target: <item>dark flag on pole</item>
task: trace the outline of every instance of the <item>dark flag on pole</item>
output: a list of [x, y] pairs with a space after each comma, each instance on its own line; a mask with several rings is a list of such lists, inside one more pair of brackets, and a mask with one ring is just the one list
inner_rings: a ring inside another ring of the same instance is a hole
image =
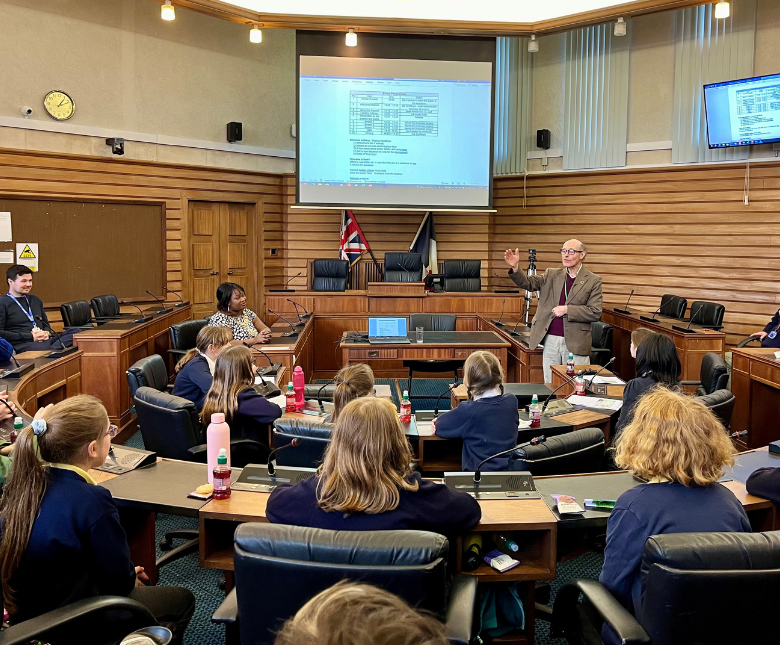
[[424, 274], [438, 272], [437, 249], [433, 212], [427, 212], [408, 251], [421, 254], [424, 268]]

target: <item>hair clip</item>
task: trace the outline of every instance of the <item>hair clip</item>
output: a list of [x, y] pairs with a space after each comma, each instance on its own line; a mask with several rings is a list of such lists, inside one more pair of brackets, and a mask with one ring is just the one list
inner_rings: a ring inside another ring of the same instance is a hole
[[43, 419], [34, 419], [31, 424], [33, 431], [36, 436], [41, 436], [46, 432], [47, 428], [47, 422]]

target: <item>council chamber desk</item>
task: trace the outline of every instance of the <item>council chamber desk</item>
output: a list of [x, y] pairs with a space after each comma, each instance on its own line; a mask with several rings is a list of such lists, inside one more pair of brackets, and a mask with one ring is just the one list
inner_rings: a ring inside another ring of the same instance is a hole
[[736, 398], [734, 411], [732, 415], [731, 429], [736, 432], [747, 431], [747, 436], [736, 440], [737, 444], [744, 448], [754, 449], [780, 439], [780, 361], [774, 356], [775, 348], [749, 348], [733, 349], [732, 362], [731, 389]]

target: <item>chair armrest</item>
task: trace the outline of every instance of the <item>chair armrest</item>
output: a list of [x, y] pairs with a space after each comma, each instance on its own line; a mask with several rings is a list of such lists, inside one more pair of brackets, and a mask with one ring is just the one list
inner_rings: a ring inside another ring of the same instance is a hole
[[226, 597], [224, 601], [220, 605], [212, 616], [212, 622], [220, 624], [232, 624], [238, 621], [238, 610], [236, 590], [234, 587]]
[[193, 457], [193, 461], [200, 463], [207, 463], [207, 444], [204, 443], [199, 445], [193, 446], [188, 449], [188, 453]]
[[650, 643], [650, 638], [634, 616], [614, 598], [608, 590], [598, 581], [591, 579], [578, 578], [570, 581], [558, 592], [554, 603], [552, 629], [559, 633], [565, 633], [567, 623], [572, 622], [577, 608], [579, 595], [583, 594], [596, 610], [600, 616], [616, 633], [622, 644], [626, 645]]
[[182, 358], [187, 352], [187, 350], [177, 349], [168, 349], [167, 352], [173, 356], [178, 358]]
[[754, 336], [750, 336], [750, 337], [743, 339], [740, 343], [736, 345], [736, 348], [742, 348], [746, 346], [748, 344], [752, 342], [756, 341], [760, 343], [761, 341], [760, 337]]
[[454, 577], [451, 585], [446, 616], [446, 632], [450, 644], [469, 645], [474, 634], [474, 619], [477, 597], [477, 576], [462, 574]]
[[591, 353], [608, 353], [612, 351], [608, 348], [603, 348], [591, 347]]
[[143, 604], [126, 597], [110, 596], [99, 596], [78, 601], [9, 627], [0, 634], [0, 645], [24, 645], [37, 640], [47, 641], [49, 635], [59, 631], [61, 637], [70, 622], [87, 619], [90, 615], [109, 611], [121, 611], [129, 614], [129, 620], [121, 621], [127, 634], [144, 627], [157, 625], [157, 621]]
[[680, 381], [680, 385], [687, 386], [702, 385], [701, 381], [699, 380], [682, 380], [684, 381]]

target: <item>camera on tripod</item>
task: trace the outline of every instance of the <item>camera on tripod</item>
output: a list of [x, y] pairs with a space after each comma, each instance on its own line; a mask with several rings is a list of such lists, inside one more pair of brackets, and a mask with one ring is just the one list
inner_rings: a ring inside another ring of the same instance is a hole
[[534, 249], [528, 249], [529, 256], [528, 254], [529, 269], [535, 269], [535, 265], [537, 260], [536, 250]]

